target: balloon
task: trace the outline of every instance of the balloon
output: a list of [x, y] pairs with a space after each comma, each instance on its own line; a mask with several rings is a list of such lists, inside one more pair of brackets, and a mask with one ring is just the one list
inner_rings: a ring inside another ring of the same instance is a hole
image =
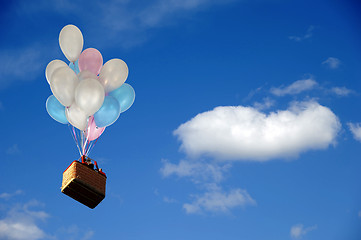
[[78, 106], [89, 116], [93, 115], [93, 114], [99, 110], [103, 103], [105, 95], [104, 89], [102, 85], [99, 81], [95, 79], [88, 78], [81, 81], [76, 88], [75, 93], [75, 101]]
[[67, 124], [68, 122], [68, 121], [65, 114], [65, 107], [58, 101], [54, 95], [50, 95], [52, 96], [49, 96], [46, 102], [46, 109], [49, 115], [55, 120], [63, 124]]
[[71, 105], [73, 103], [74, 99], [75, 89], [79, 82], [77, 77], [75, 73], [67, 66], [56, 69], [52, 75], [50, 85], [52, 91], [54, 95], [59, 101], [62, 105], [66, 106], [66, 107]]
[[79, 81], [81, 81], [88, 78], [97, 79], [99, 78], [93, 73], [89, 71], [85, 70], [81, 72], [78, 75]]
[[109, 93], [109, 95], [115, 97], [118, 101], [120, 104], [121, 113], [122, 112], [124, 112], [130, 108], [133, 103], [135, 99], [135, 92], [131, 85], [125, 83], [122, 85], [117, 89]]
[[53, 74], [55, 70], [61, 67], [64, 67], [68, 65], [64, 62], [60, 60], [54, 60], [52, 61], [47, 65], [45, 73], [46, 77], [47, 80], [50, 85], [50, 83], [52, 74]]
[[92, 141], [96, 139], [104, 132], [105, 128], [106, 127], [97, 127], [95, 123], [94, 118], [92, 115], [88, 120], [88, 126], [86, 130], [85, 135], [89, 141]]
[[94, 120], [97, 126], [100, 127], [106, 127], [114, 123], [118, 118], [120, 114], [120, 106], [119, 102], [113, 97], [111, 96], [107, 96], [104, 98], [104, 102], [102, 106], [94, 115]]
[[75, 62], [79, 57], [83, 47], [84, 39], [83, 41], [83, 36], [80, 30], [76, 26], [72, 25], [66, 25], [61, 31], [59, 35], [59, 44], [62, 51], [67, 59], [71, 62]]
[[81, 53], [79, 57], [79, 67], [80, 71], [88, 70], [89, 71], [97, 75], [99, 74], [103, 64], [103, 59], [101, 54], [97, 49], [93, 48], [88, 48]]
[[120, 87], [126, 80], [128, 76], [128, 68], [125, 62], [119, 59], [112, 59], [105, 63], [100, 72], [99, 76], [99, 80], [103, 85], [106, 92], [110, 92]]
[[69, 67], [77, 74], [79, 74], [80, 70], [79, 71], [78, 60], [74, 61], [76, 62], [71, 62], [69, 63]]
[[85, 131], [87, 126], [87, 119], [88, 117], [86, 113], [82, 110], [74, 103], [70, 107], [66, 108], [66, 116], [69, 123], [80, 130]]

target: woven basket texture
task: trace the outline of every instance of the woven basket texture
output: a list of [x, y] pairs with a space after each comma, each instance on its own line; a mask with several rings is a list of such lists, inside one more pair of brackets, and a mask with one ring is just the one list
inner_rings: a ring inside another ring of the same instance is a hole
[[63, 178], [61, 191], [65, 194], [80, 202], [88, 207], [93, 208], [99, 204], [105, 197], [106, 177], [92, 169], [81, 163], [75, 160], [63, 173]]

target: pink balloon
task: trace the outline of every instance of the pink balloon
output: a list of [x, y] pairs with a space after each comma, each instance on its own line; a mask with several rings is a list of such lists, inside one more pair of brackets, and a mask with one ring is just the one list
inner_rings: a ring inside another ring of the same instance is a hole
[[82, 71], [87, 70], [97, 75], [99, 74], [101, 69], [103, 65], [103, 59], [101, 54], [97, 49], [93, 48], [89, 48], [85, 50], [80, 54], [78, 63], [79, 67], [79, 70]]
[[97, 127], [93, 116], [90, 116], [88, 122], [88, 128], [86, 129], [85, 136], [87, 136], [88, 140], [91, 141], [95, 140], [96, 139], [104, 132], [105, 128], [106, 127], [99, 128], [101, 127]]

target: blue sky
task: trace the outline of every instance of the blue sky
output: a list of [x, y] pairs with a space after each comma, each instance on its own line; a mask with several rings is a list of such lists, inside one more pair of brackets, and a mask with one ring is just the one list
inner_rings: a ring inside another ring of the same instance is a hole
[[[139, 1], [121, 0], [95, 1], [41, 0], [35, 1], [3, 1], [0, 10], [0, 103], [1, 125], [0, 156], [2, 169], [0, 191], [0, 239], [81, 239], [183, 239], [234, 240], [341, 239], [358, 240], [361, 235], [361, 159], [361, 106], [361, 29], [360, 5], [356, 1], [216, 0], [163, 0]], [[79, 157], [76, 146], [67, 127], [53, 120], [46, 112], [45, 102], [51, 91], [45, 77], [45, 67], [53, 59], [66, 60], [58, 44], [59, 31], [69, 23], [79, 27], [84, 37], [84, 48], [95, 47], [101, 52], [105, 61], [119, 57], [129, 65], [128, 81], [136, 90], [136, 99], [132, 107], [121, 115], [117, 122], [107, 128], [90, 154], [107, 173], [107, 196], [95, 210], [88, 209], [60, 192], [62, 173], [72, 161]]]

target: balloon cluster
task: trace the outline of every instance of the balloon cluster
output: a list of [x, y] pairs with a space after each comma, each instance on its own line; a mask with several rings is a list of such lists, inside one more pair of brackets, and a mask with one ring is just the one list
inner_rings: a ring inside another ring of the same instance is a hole
[[[98, 138], [103, 132], [106, 127], [114, 123], [122, 112], [126, 111], [133, 104], [135, 97], [134, 89], [130, 85], [125, 82], [128, 76], [128, 68], [125, 62], [120, 59], [112, 59], [108, 61], [103, 65], [103, 58], [100, 52], [94, 48], [88, 48], [82, 51], [84, 42], [82, 33], [75, 25], [67, 25], [61, 31], [59, 37], [59, 45], [66, 58], [70, 61], [69, 65], [60, 60], [54, 60], [49, 63], [46, 68], [45, 75], [53, 94], [46, 100], [46, 107], [47, 111], [52, 118], [61, 123], [66, 124], [70, 123], [74, 127], [80, 130], [83, 138], [87, 141], [92, 141]], [[84, 147], [81, 154], [84, 154]]]

